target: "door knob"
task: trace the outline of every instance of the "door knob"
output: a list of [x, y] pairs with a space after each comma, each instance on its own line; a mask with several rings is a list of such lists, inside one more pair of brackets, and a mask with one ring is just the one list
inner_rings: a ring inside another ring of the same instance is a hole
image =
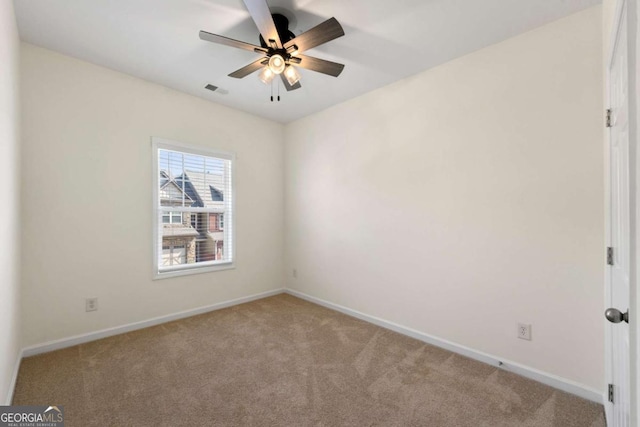
[[619, 323], [623, 321], [624, 321], [628, 324], [628, 311], [624, 313], [623, 313], [617, 309], [613, 308], [610, 308], [605, 311], [605, 316], [610, 322], [615, 323]]

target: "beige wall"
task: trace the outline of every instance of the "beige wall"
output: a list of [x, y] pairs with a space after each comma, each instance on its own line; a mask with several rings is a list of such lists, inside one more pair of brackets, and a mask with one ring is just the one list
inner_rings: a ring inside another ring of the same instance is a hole
[[[23, 187], [23, 246], [24, 338], [26, 346], [148, 319], [282, 287], [283, 229], [283, 129], [281, 125], [27, 44], [22, 44], [22, 104], [23, 126], [22, 179]], [[151, 136], [160, 137], [236, 153], [237, 213], [237, 269], [152, 281], [152, 179]], [[84, 302], [85, 297], [99, 297], [98, 312], [85, 313]]]
[[[604, 250], [602, 116], [602, 8], [595, 7], [417, 75], [286, 126], [285, 224], [286, 285], [302, 292], [502, 358], [568, 379], [600, 393], [603, 389], [603, 298]], [[533, 324], [533, 340], [529, 342], [515, 338], [517, 321]]]
[[11, 383], [20, 348], [19, 311], [19, 242], [18, 238], [19, 216], [19, 162], [18, 158], [19, 150], [19, 39], [13, 9], [12, 1], [1, 1], [0, 6], [0, 179], [3, 190], [3, 200], [0, 212], [0, 240], [3, 244], [3, 248], [0, 252], [0, 326], [0, 389], [0, 404], [7, 404], [12, 392]]

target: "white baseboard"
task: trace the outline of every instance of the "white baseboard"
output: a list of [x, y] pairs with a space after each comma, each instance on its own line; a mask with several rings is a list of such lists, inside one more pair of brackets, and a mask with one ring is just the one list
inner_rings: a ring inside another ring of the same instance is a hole
[[93, 341], [104, 338], [129, 332], [197, 315], [237, 305], [280, 294], [284, 292], [284, 288], [273, 290], [210, 305], [150, 319], [84, 334], [74, 336], [27, 347], [22, 350], [22, 356], [26, 357], [57, 350]]
[[286, 289], [285, 292], [291, 295], [365, 321], [416, 339], [487, 364], [492, 365], [566, 392], [600, 404], [604, 404], [604, 394], [591, 388], [573, 381], [504, 359], [469, 348], [413, 329], [366, 314], [292, 289]]
[[18, 375], [21, 362], [23, 356], [23, 352], [24, 351], [20, 350], [17, 355], [12, 375], [9, 386], [9, 390], [6, 398], [5, 405], [11, 405], [13, 398]]

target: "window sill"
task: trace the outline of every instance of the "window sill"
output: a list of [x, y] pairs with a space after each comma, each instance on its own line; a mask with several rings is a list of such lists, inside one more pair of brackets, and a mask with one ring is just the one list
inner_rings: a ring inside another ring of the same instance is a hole
[[226, 270], [235, 269], [235, 264], [236, 263], [232, 262], [219, 263], [221, 264], [207, 266], [176, 269], [174, 270], [169, 270], [161, 272], [157, 271], [154, 271], [153, 280], [160, 280], [175, 277], [191, 275]]

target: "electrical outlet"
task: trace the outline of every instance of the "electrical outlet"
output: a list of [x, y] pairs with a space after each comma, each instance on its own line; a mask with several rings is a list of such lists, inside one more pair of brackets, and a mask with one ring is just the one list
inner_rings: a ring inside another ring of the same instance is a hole
[[87, 298], [85, 301], [85, 308], [86, 312], [95, 311], [99, 310], [98, 309], [98, 298]]
[[531, 324], [518, 323], [517, 336], [521, 339], [528, 340], [530, 341], [532, 339], [531, 334]]
[[294, 268], [292, 271], [292, 274], [293, 278], [297, 278], [297, 269]]

